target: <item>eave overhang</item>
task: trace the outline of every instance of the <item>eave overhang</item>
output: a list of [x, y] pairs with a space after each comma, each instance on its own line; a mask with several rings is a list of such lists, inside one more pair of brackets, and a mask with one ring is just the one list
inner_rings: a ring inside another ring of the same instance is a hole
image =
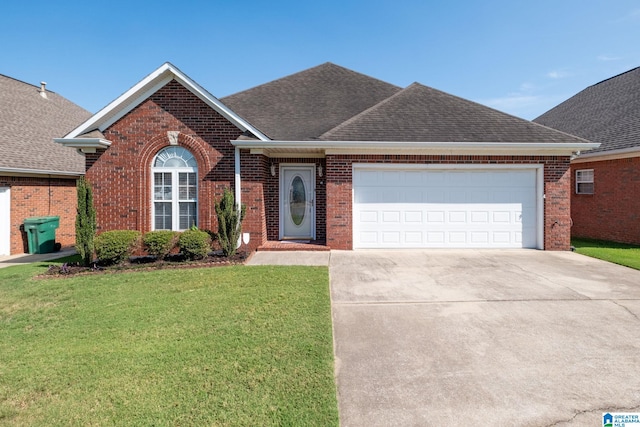
[[3, 176], [30, 177], [43, 177], [68, 178], [72, 178], [76, 179], [85, 174], [81, 172], [71, 171], [43, 170], [38, 169], [16, 168], [10, 168], [0, 167], [0, 175]]
[[572, 160], [572, 163], [582, 163], [598, 161], [613, 160], [636, 157], [640, 157], [640, 146], [636, 147], [633, 147], [621, 149], [604, 151], [582, 154]]
[[480, 142], [417, 142], [395, 141], [273, 141], [235, 140], [230, 142], [236, 147], [242, 149], [249, 149], [252, 154], [263, 154], [268, 157], [282, 157], [304, 155], [315, 157], [322, 157], [329, 155], [372, 154], [391, 155], [395, 154], [402, 155], [537, 155], [570, 156], [599, 147], [599, 143], [580, 142], [528, 143]]
[[107, 149], [111, 145], [111, 141], [101, 138], [55, 138], [53, 142], [59, 143], [67, 147], [74, 148], [83, 153], [95, 153], [99, 149]]

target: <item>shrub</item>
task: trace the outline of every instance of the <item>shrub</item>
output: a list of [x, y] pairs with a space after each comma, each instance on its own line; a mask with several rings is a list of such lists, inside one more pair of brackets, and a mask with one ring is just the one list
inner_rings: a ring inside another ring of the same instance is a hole
[[192, 260], [205, 258], [208, 254], [211, 248], [211, 238], [207, 232], [195, 229], [190, 229], [181, 233], [178, 241], [178, 245], [180, 249], [180, 253], [184, 255], [188, 259]]
[[164, 259], [177, 244], [178, 236], [177, 232], [166, 230], [157, 230], [148, 232], [143, 237], [143, 241], [147, 254], [154, 256], [159, 260]]
[[233, 193], [226, 187], [220, 202], [215, 202], [215, 208], [218, 220], [218, 231], [216, 237], [221, 247], [223, 254], [228, 257], [235, 254], [241, 234], [241, 223], [246, 213], [246, 206], [243, 204], [239, 210], [236, 204]]
[[76, 249], [82, 260], [83, 266], [89, 266], [93, 260], [94, 248], [94, 241], [96, 230], [96, 212], [93, 203], [92, 189], [88, 181], [82, 176], [77, 182], [77, 213], [75, 226], [76, 236]]
[[102, 233], [95, 238], [95, 249], [97, 257], [102, 263], [109, 264], [116, 264], [121, 262], [130, 256], [140, 237], [140, 232], [131, 230], [115, 230]]

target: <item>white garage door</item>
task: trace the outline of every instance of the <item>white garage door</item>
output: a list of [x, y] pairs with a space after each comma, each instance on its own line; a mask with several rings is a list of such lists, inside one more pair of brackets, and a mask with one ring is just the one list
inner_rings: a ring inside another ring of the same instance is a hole
[[7, 187], [0, 187], [0, 255], [9, 255], [10, 251], [10, 189]]
[[531, 248], [542, 247], [538, 240], [538, 199], [536, 169], [482, 169], [478, 170], [460, 169], [375, 169], [355, 166], [353, 173], [354, 204], [353, 208], [354, 230], [354, 248]]

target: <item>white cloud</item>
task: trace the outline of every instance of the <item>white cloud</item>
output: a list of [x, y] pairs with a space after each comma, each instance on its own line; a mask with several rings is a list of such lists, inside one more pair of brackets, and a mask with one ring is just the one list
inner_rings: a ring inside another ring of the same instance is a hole
[[555, 70], [548, 73], [547, 72], [547, 77], [553, 79], [559, 79], [563, 78], [571, 76], [569, 75], [571, 74], [563, 70]]
[[515, 116], [531, 120], [535, 118], [562, 102], [565, 98], [555, 95], [541, 95], [518, 93], [512, 93], [503, 97], [481, 100], [478, 101], [479, 103]]
[[599, 55], [597, 58], [598, 61], [606, 61], [604, 62], [611, 61], [616, 61], [621, 59], [623, 58], [615, 56], [607, 55]]

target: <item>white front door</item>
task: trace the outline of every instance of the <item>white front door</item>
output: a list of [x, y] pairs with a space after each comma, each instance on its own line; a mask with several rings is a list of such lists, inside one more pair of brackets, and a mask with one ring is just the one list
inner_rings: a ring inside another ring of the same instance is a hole
[[305, 166], [282, 165], [280, 172], [280, 239], [315, 239], [315, 165]]
[[0, 255], [9, 255], [10, 253], [10, 191], [9, 187], [0, 187]]

